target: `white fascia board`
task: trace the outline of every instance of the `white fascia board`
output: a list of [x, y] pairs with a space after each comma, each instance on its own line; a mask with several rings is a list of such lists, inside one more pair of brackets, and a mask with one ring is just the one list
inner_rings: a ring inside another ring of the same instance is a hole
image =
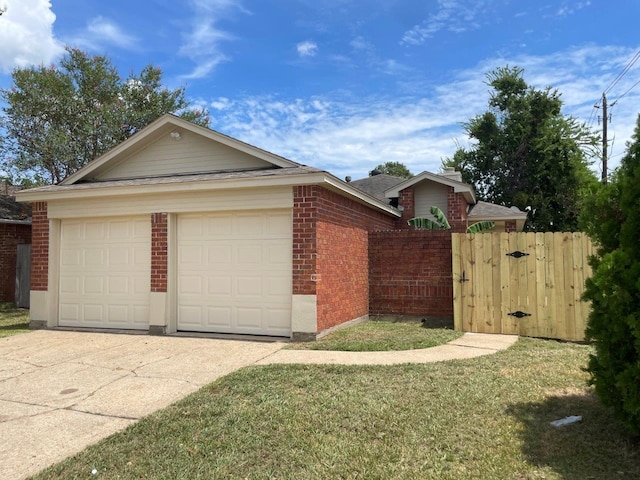
[[294, 175], [267, 177], [256, 177], [172, 183], [159, 183], [140, 185], [126, 185], [118, 186], [110, 185], [102, 187], [97, 183], [90, 188], [73, 188], [73, 186], [41, 192], [25, 190], [16, 193], [18, 200], [22, 202], [49, 201], [53, 200], [90, 198], [167, 193], [187, 191], [205, 191], [244, 188], [269, 187], [276, 186], [319, 185], [335, 190], [361, 203], [395, 217], [400, 217], [401, 213], [396, 209], [357, 189], [338, 179], [327, 172], [317, 172]]
[[476, 203], [475, 195], [471, 186], [467, 184], [453, 180], [447, 178], [430, 172], [423, 172], [389, 189], [384, 192], [387, 198], [392, 198], [399, 197], [399, 192], [424, 180], [428, 180], [454, 188], [454, 193], [463, 193], [468, 203], [472, 204]]

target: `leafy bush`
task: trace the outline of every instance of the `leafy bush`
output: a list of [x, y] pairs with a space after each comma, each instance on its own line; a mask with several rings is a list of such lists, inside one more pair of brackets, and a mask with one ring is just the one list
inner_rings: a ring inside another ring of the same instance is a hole
[[633, 435], [640, 436], [640, 209], [638, 204], [640, 197], [640, 116], [633, 141], [629, 146], [613, 185], [605, 187], [594, 198], [595, 211], [592, 218], [601, 218], [600, 225], [592, 221], [587, 229], [599, 246], [599, 257], [592, 260], [594, 271], [593, 277], [586, 284], [585, 299], [591, 300], [592, 308], [586, 333], [588, 339], [595, 342], [595, 354], [590, 357], [588, 369], [591, 375], [591, 381], [603, 403], [613, 407], [616, 415]]

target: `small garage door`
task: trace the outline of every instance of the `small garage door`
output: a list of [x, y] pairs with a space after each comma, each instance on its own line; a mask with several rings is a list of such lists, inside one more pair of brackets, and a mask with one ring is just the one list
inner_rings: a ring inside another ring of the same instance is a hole
[[289, 336], [291, 331], [292, 255], [292, 222], [290, 209], [264, 213], [220, 213], [179, 215], [177, 225], [178, 261], [177, 308], [178, 314], [178, 330], [280, 336]]
[[61, 224], [59, 322], [60, 326], [70, 326], [104, 328], [147, 329], [149, 324], [150, 260], [150, 217], [128, 217], [90, 220], [63, 220]]

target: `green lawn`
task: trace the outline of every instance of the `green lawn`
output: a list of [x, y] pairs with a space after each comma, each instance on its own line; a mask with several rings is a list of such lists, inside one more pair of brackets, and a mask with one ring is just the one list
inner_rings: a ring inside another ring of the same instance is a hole
[[0, 304], [0, 338], [22, 333], [29, 332], [29, 311], [24, 309], [17, 309], [7, 304]]
[[460, 337], [463, 333], [444, 328], [424, 328], [421, 322], [415, 321], [392, 322], [388, 321], [369, 321], [337, 330], [314, 342], [290, 343], [286, 348], [295, 349], [354, 351], [376, 351], [403, 350], [427, 348], [446, 343]]
[[[496, 354], [474, 359], [417, 365], [383, 366], [320, 366], [278, 365], [246, 368], [227, 376], [167, 408], [38, 475], [38, 479], [102, 478], [107, 479], [366, 479], [468, 479], [551, 480], [624, 479], [639, 478], [640, 452], [612, 419], [610, 411], [601, 406], [586, 383], [585, 365], [590, 346], [522, 338], [514, 347]], [[548, 422], [571, 415], [583, 415], [583, 421], [557, 430]]]

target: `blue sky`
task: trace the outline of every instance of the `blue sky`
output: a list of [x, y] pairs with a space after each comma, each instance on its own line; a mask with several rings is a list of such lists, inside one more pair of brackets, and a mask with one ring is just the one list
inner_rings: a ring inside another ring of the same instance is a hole
[[56, 63], [66, 44], [110, 57], [124, 76], [151, 63], [162, 68], [166, 86], [184, 86], [191, 102], [211, 110], [211, 128], [296, 161], [328, 170], [339, 177], [363, 178], [375, 165], [388, 161], [403, 161], [414, 173], [439, 170], [442, 159], [468, 143], [461, 124], [486, 110], [488, 95], [484, 74], [506, 64], [524, 68], [527, 82], [542, 89], [550, 84], [561, 92], [566, 112], [599, 129], [597, 104], [606, 89], [613, 117], [609, 127], [611, 165], [617, 165], [633, 132], [640, 105], [640, 65], [634, 64], [614, 86], [610, 85], [640, 50], [637, 26], [640, 15], [640, 2], [633, 0], [528, 1], [514, 0], [159, 0], [0, 0], [6, 11], [0, 18], [0, 87], [11, 86], [10, 70], [18, 66]]

